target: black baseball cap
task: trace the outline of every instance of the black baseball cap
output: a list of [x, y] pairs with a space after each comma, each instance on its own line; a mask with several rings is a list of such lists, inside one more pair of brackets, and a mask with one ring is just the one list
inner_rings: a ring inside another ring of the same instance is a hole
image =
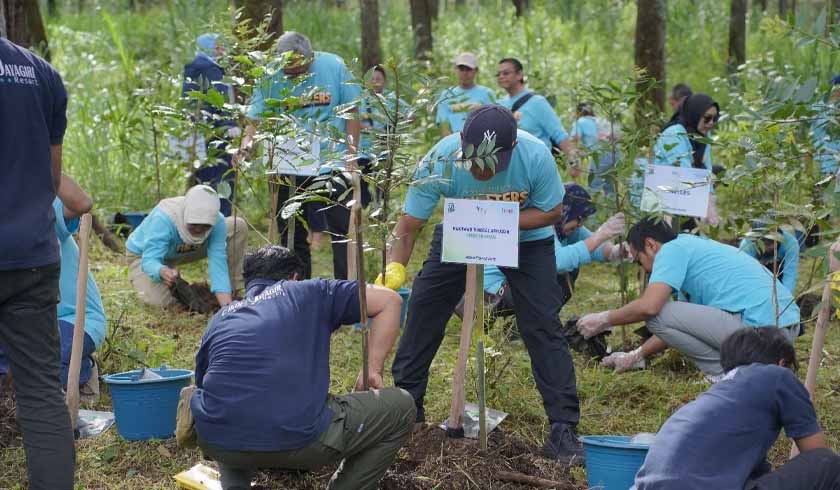
[[473, 156], [476, 150], [486, 139], [495, 138], [495, 146], [498, 150], [495, 154], [497, 160], [495, 174], [506, 170], [510, 162], [517, 135], [517, 126], [515, 118], [510, 110], [499, 105], [491, 104], [485, 104], [471, 112], [465, 122], [462, 132], [462, 150], [466, 153], [466, 145], [474, 145]]

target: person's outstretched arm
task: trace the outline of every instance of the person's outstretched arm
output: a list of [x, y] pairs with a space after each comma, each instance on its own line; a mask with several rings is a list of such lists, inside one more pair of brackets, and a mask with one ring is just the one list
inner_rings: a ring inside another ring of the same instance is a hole
[[93, 203], [90, 197], [79, 185], [75, 180], [65, 174], [61, 174], [61, 183], [57, 194], [62, 203], [64, 211], [64, 218], [69, 220], [79, 217], [92, 209]]
[[[399, 328], [402, 299], [396, 292], [381, 286], [368, 285], [366, 292], [367, 313], [370, 318], [371, 329], [369, 339], [368, 378], [368, 384], [370, 388], [377, 389], [383, 388], [383, 375], [385, 361], [389, 355], [399, 334]], [[357, 380], [356, 391], [363, 390], [361, 373]]]

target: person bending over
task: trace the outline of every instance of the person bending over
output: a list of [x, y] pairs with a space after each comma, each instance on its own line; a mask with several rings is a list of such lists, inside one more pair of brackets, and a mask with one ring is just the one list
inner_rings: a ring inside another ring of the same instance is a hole
[[[424, 158], [415, 175], [416, 183], [409, 188], [404, 205], [404, 212], [393, 231], [397, 239], [390, 250], [384, 283], [397, 290], [405, 280], [405, 265], [410, 259], [418, 233], [432, 215], [441, 198], [472, 198], [496, 200], [511, 200], [519, 203], [519, 268], [500, 268], [511, 287], [518, 327], [530, 356], [536, 385], [542, 396], [544, 407], [551, 426], [551, 434], [542, 451], [547, 457], [578, 463], [582, 461], [582, 450], [575, 434], [579, 411], [574, 367], [567, 343], [561, 334], [558, 313], [562, 303], [556, 283], [554, 260], [554, 224], [561, 218], [564, 188], [549, 150], [541, 141], [524, 131], [518, 130], [512, 112], [498, 105], [485, 105], [471, 113], [461, 133], [448, 136], [439, 141]], [[441, 258], [443, 227], [439, 224], [435, 229], [428, 256], [414, 283], [409, 302], [405, 329], [400, 341], [392, 369], [396, 385], [410, 391], [418, 408], [417, 422], [425, 422], [423, 404], [431, 365], [444, 336], [446, 325], [465, 290], [466, 265], [443, 262]], [[469, 145], [477, 147], [484, 142], [492, 142], [498, 161], [495, 168], [482, 167], [475, 161], [463, 158], [461, 150]]]
[[[747, 328], [738, 330], [725, 340], [721, 347], [721, 362], [726, 373], [723, 379], [697, 398], [674, 413], [659, 430], [635, 479], [634, 490], [705, 490], [709, 489], [786, 490], [796, 489], [825, 490], [840, 488], [840, 457], [828, 448], [808, 392], [796, 376], [795, 350], [781, 330], [770, 328]], [[767, 460], [768, 451], [778, 438], [781, 428], [795, 443], [801, 454], [773, 471]]]
[[[720, 362], [721, 345], [728, 336], [744, 327], [778, 328], [791, 343], [798, 335], [800, 317], [799, 310], [787, 288], [771, 276], [758, 261], [735, 248], [709, 239], [688, 234], [676, 234], [666, 222], [656, 217], [647, 217], [633, 226], [628, 235], [628, 244], [635, 259], [650, 276], [648, 285], [641, 297], [618, 309], [585, 315], [578, 321], [578, 329], [584, 337], [591, 337], [613, 326], [644, 321], [653, 335], [640, 347], [629, 353], [615, 353], [601, 361], [604, 365], [615, 368], [617, 372], [644, 367], [645, 359], [672, 346], [690, 360], [714, 382], [724, 372]], [[674, 293], [681, 295], [679, 301], [669, 301]], [[777, 296], [773, 298], [773, 280]]]
[[[367, 286], [367, 311], [371, 318], [368, 383], [372, 390], [337, 396], [330, 395], [330, 337], [341, 326], [360, 322], [359, 289], [356, 281], [315, 279], [302, 281], [303, 264], [291, 251], [278, 245], [266, 245], [245, 258], [246, 297], [220, 310], [209, 323], [196, 356], [196, 389], [190, 401], [199, 446], [205, 454], [219, 463], [223, 490], [249, 490], [252, 471], [259, 468], [313, 470], [342, 461], [327, 488], [334, 490], [373, 490], [412, 431], [416, 410], [411, 396], [399, 388], [383, 388], [384, 363], [399, 333], [401, 299], [397, 293], [377, 286]], [[357, 391], [362, 389], [361, 372], [356, 384]]]
[[133, 260], [129, 267], [129, 279], [143, 302], [157, 306], [170, 306], [177, 302], [171, 290], [180, 275], [175, 265], [208, 258], [208, 269], [211, 289], [222, 307], [231, 302], [233, 293], [243, 288], [242, 263], [247, 243], [247, 224], [242, 218], [224, 217], [220, 212], [220, 202], [217, 192], [207, 185], [198, 185], [191, 188], [186, 195], [162, 200], [131, 234], [126, 243], [127, 255]]
[[[616, 213], [593, 233], [583, 225], [584, 221], [597, 211], [588, 192], [578, 184], [565, 184], [565, 195], [563, 199], [563, 213], [560, 221], [554, 225], [554, 252], [558, 286], [562, 300], [561, 307], [569, 301], [573, 293], [574, 285], [579, 273], [580, 267], [593, 261], [600, 262], [617, 262], [622, 260], [622, 247], [608, 241], [624, 232], [625, 223], [623, 213]], [[513, 297], [504, 275], [498, 267], [486, 266], [484, 270], [484, 285], [485, 291], [497, 305], [498, 313], [513, 312]]]

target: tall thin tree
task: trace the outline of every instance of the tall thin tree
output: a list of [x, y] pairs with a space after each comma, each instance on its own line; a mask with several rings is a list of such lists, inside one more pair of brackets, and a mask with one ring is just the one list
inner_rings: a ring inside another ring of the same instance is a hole
[[433, 47], [432, 26], [432, 18], [431, 5], [429, 0], [410, 0], [410, 14], [415, 43], [415, 47], [414, 51], [417, 58], [426, 60], [430, 58]]
[[50, 58], [49, 47], [43, 20], [41, 16], [38, 0], [0, 0], [1, 8], [3, 12], [2, 35], [18, 45], [34, 49], [41, 52], [48, 61]]
[[283, 4], [282, 0], [234, 0], [234, 5], [237, 9], [241, 8], [243, 12], [244, 17], [250, 21], [252, 26], [256, 26], [262, 23], [267, 15], [271, 15], [267, 30], [271, 35], [260, 47], [265, 50], [271, 45], [273, 41], [283, 33]]
[[382, 54], [380, 38], [378, 0], [360, 0], [361, 41], [361, 58], [364, 69], [367, 70], [382, 63]]
[[746, 47], [746, 22], [747, 0], [731, 0], [730, 9], [730, 16], [729, 31], [727, 73], [730, 75], [734, 74], [739, 66], [745, 63], [746, 57], [745, 53]]
[[515, 14], [517, 18], [523, 16], [529, 7], [529, 0], [512, 0], [515, 8]]
[[787, 0], [779, 0], [778, 3], [778, 12], [780, 17], [785, 17], [787, 16], [788, 8], [788, 4]]
[[655, 88], [647, 93], [648, 101], [664, 111], [665, 97], [665, 81], [666, 77], [665, 62], [666, 16], [667, 12], [665, 0], [637, 0], [637, 15], [635, 37], [635, 63], [637, 67], [645, 70], [647, 76], [657, 81]]

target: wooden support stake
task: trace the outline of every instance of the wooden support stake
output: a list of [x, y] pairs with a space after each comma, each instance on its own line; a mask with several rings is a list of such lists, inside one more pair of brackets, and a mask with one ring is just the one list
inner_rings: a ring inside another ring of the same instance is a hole
[[459, 350], [453, 381], [452, 403], [447, 424], [447, 431], [450, 436], [463, 436], [463, 414], [465, 402], [465, 378], [467, 362], [471, 344], [472, 328], [476, 317], [477, 279], [478, 266], [468, 263], [466, 271], [466, 285], [465, 302]]
[[485, 364], [484, 341], [485, 329], [484, 286], [484, 265], [476, 265], [476, 325], [479, 333], [477, 345], [478, 390], [479, 418], [479, 445], [481, 450], [486, 450], [488, 446], [486, 397], [486, 381]]
[[[354, 171], [352, 179], [354, 201], [351, 210], [351, 233], [352, 240], [348, 249], [348, 273], [351, 262], [353, 265], [353, 273], [358, 281], [360, 309], [360, 317], [362, 328], [362, 362], [363, 390], [367, 391], [369, 387], [368, 383], [369, 367], [369, 347], [368, 343], [369, 333], [368, 319], [366, 301], [366, 282], [364, 262], [364, 246], [362, 222], [361, 183], [361, 178], [358, 171]], [[354, 258], [352, 263], [349, 259]]]
[[78, 424], [78, 414], [80, 401], [79, 384], [81, 359], [83, 350], [86, 307], [89, 260], [88, 256], [91, 225], [91, 215], [86, 213], [81, 218], [79, 234], [79, 242], [80, 252], [76, 291], [76, 307], [74, 329], [66, 393], [66, 400], [71, 417], [72, 427], [76, 428]]
[[[820, 364], [827, 331], [830, 323], [832, 295], [831, 294], [831, 284], [834, 273], [830, 273], [826, 279], [822, 293], [821, 306], [817, 319], [813, 337], [805, 385], [813, 402], [815, 395], [815, 391], [818, 371]], [[791, 447], [790, 458], [792, 459], [800, 453], [794, 442]]]
[[277, 224], [278, 206], [278, 190], [279, 188], [277, 175], [269, 175], [268, 182], [269, 191], [271, 202], [271, 209], [270, 220], [268, 228], [268, 239], [273, 244], [278, 243], [278, 228]]

